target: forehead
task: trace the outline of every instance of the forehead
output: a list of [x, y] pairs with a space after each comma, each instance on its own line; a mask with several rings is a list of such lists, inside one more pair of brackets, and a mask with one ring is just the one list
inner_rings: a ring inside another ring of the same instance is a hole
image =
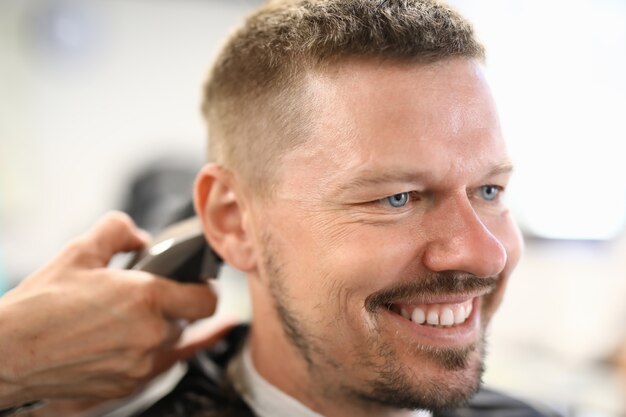
[[287, 180], [317, 179], [331, 186], [333, 180], [340, 180], [347, 176], [358, 176], [361, 171], [371, 173], [396, 169], [406, 171], [413, 169], [429, 173], [434, 179], [451, 179], [462, 180], [508, 161], [495, 106], [480, 65], [472, 60], [455, 58], [429, 64], [412, 64], [353, 60], [307, 75], [308, 96], [311, 100], [313, 125], [312, 135], [298, 147], [286, 154], [283, 163]]

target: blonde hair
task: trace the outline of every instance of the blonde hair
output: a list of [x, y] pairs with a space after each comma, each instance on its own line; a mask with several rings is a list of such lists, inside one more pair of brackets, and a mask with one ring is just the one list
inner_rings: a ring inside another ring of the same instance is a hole
[[307, 72], [321, 69], [350, 58], [360, 58], [411, 63], [426, 63], [457, 56], [484, 61], [484, 48], [477, 39], [470, 23], [449, 6], [434, 0], [278, 0], [267, 3], [247, 18], [243, 26], [230, 37], [218, 56], [205, 85], [202, 109], [208, 125], [209, 141], [209, 160], [219, 163], [238, 174], [262, 195], [270, 191], [280, 155], [307, 139], [310, 105], [306, 99], [305, 78]]

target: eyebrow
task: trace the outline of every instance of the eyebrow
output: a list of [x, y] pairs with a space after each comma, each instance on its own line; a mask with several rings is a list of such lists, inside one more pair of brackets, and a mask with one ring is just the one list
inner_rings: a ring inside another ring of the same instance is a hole
[[397, 171], [398, 170], [390, 171], [378, 172], [371, 170], [365, 170], [357, 176], [342, 184], [338, 187], [338, 191], [345, 191], [352, 190], [356, 188], [365, 188], [382, 184], [402, 182], [424, 182], [430, 178], [433, 178], [431, 172]]
[[[378, 172], [373, 170], [365, 170], [357, 176], [338, 186], [337, 191], [341, 192], [355, 189], [356, 188], [365, 188], [382, 184], [406, 182], [405, 183], [413, 182], [411, 183], [427, 182], [433, 178], [431, 172], [427, 171], [397, 171], [399, 170]], [[496, 165], [485, 174], [482, 178], [484, 179], [498, 175], [509, 174], [513, 171], [513, 165], [509, 162]]]
[[509, 174], [513, 172], [514, 168], [513, 164], [509, 162], [499, 164], [493, 167], [483, 178], [486, 178], [499, 175], [505, 174]]

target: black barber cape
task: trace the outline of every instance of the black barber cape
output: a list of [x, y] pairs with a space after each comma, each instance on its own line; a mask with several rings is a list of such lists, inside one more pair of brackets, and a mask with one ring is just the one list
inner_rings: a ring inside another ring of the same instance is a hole
[[[189, 362], [189, 369], [175, 388], [168, 394], [146, 410], [135, 416], [139, 417], [255, 417], [255, 415], [233, 388], [224, 380], [215, 380], [209, 377], [197, 359]], [[546, 410], [542, 410], [510, 397], [482, 388], [479, 393], [473, 398], [467, 406], [445, 412], [435, 413], [434, 417], [559, 417], [556, 413]], [[232, 331], [218, 348], [213, 351], [207, 353], [213, 363], [214, 363], [224, 372], [228, 363], [242, 346], [247, 334], [247, 327], [241, 326]]]

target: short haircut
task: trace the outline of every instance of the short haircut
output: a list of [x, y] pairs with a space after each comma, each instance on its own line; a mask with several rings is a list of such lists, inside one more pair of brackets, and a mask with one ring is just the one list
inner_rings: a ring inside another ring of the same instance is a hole
[[307, 139], [310, 128], [310, 105], [306, 99], [305, 82], [306, 74], [352, 58], [390, 61], [404, 63], [430, 63], [448, 58], [459, 57], [484, 61], [484, 48], [476, 37], [470, 23], [448, 5], [435, 0], [277, 0], [268, 2], [247, 18], [244, 24], [228, 39], [212, 68], [205, 86], [202, 109], [208, 125], [209, 141], [209, 161], [220, 163], [238, 175], [261, 195], [271, 192], [280, 156]]

